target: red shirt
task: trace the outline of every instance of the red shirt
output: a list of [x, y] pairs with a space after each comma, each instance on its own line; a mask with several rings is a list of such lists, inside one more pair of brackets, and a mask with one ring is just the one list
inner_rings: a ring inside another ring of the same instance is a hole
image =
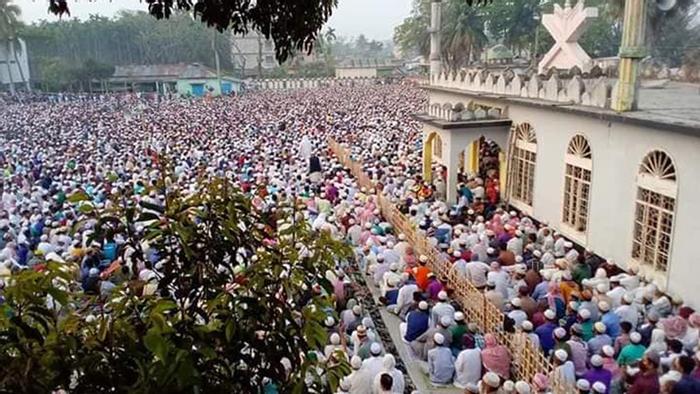
[[426, 266], [418, 266], [415, 270], [415, 275], [416, 283], [422, 291], [426, 291], [428, 284], [428, 274], [432, 271]]

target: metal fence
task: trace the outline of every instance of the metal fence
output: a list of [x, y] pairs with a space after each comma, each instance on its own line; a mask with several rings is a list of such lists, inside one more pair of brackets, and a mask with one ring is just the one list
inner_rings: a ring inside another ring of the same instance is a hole
[[[383, 193], [377, 193], [376, 196], [382, 215], [399, 233], [403, 233], [418, 255], [424, 255], [428, 257], [430, 267], [439, 278], [447, 278], [448, 287], [454, 290], [453, 298], [460, 303], [469, 321], [477, 324], [484, 333], [493, 333], [501, 344], [505, 344], [511, 351], [512, 361], [512, 370], [516, 378], [531, 382], [537, 372], [550, 376], [551, 388], [555, 394], [567, 394], [575, 391], [575, 388], [564, 383], [558, 374], [551, 374], [552, 364], [524, 333], [509, 333], [503, 330], [504, 315], [501, 310], [488, 300], [481, 291], [457, 272], [451, 269], [450, 261], [431, 245], [427, 238], [418, 232], [415, 227]], [[331, 150], [358, 181], [359, 186], [369, 190], [375, 187], [370, 178], [363, 170], [362, 163], [352, 160], [349, 149], [331, 138], [328, 143]]]

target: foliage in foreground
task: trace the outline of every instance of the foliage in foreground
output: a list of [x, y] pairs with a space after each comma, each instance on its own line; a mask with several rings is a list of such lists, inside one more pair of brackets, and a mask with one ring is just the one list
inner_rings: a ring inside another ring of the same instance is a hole
[[[138, 296], [144, 283], [133, 281], [114, 290], [108, 299], [84, 295], [74, 291], [74, 265], [49, 263], [44, 271], [26, 270], [12, 278], [4, 292], [5, 298], [0, 315], [0, 392], [49, 392], [60, 388], [75, 392], [164, 392], [251, 393], [260, 392], [264, 382], [274, 382], [281, 392], [322, 392], [321, 379], [327, 380], [333, 388], [348, 365], [343, 363], [327, 367], [305, 357], [308, 351], [322, 347], [328, 339], [321, 323], [331, 309], [328, 296], [310, 291], [315, 282], [328, 289], [324, 274], [338, 259], [348, 255], [347, 248], [324, 234], [312, 234], [305, 223], [294, 223], [295, 213], [285, 214], [287, 224], [273, 230], [285, 210], [280, 208], [273, 214], [260, 213], [251, 208], [250, 201], [225, 180], [217, 179], [189, 198], [177, 192], [168, 193], [164, 207], [144, 202], [137, 206], [123, 198], [120, 209], [101, 215], [94, 229], [94, 239], [123, 237], [126, 241], [120, 249], [124, 263], [135, 267], [155, 251], [162, 276], [158, 283], [157, 296]], [[79, 193], [71, 197], [73, 201], [86, 198]], [[285, 369], [284, 358], [292, 369]], [[324, 372], [317, 376], [317, 366]]]

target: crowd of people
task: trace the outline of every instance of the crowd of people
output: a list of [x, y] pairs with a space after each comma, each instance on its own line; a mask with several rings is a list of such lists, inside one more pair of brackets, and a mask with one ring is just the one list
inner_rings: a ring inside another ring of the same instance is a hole
[[[44, 261], [76, 262], [75, 290], [107, 296], [118, 284], [136, 278], [145, 282], [144, 292], [154, 289], [160, 277], [157, 253], [134, 271], [123, 260], [119, 239], [90, 240], [96, 220], [96, 211], [82, 210], [69, 197], [79, 190], [89, 196], [97, 211], [109, 208], [115, 195], [162, 205], [163, 194], [153, 191], [162, 171], [157, 162], [164, 157], [172, 163], [171, 187], [195, 191], [199, 181], [226, 176], [248, 194], [256, 210], [270, 210], [288, 200], [304, 203], [304, 215], [313, 231], [324, 231], [353, 245], [358, 269], [380, 293], [387, 310], [401, 319], [401, 338], [412, 356], [406, 363], [418, 363], [435, 386], [454, 386], [469, 393], [545, 393], [562, 380], [583, 393], [700, 393], [698, 340], [700, 314], [634, 275], [589, 251], [580, 251], [553, 228], [500, 205], [494, 174], [465, 174], [459, 186], [457, 205], [444, 202], [446, 169], [438, 166], [432, 183], [422, 178], [421, 127], [410, 115], [426, 105], [426, 95], [411, 85], [394, 84], [368, 87], [337, 87], [279, 92], [257, 92], [238, 97], [187, 101], [173, 100], [155, 101], [127, 100], [106, 96], [96, 100], [11, 103], [0, 108], [0, 165], [3, 170], [0, 215], [0, 277], [8, 278], [17, 271], [40, 268]], [[396, 365], [396, 355], [388, 354], [366, 309], [352, 291], [350, 266], [341, 265], [329, 274], [336, 308], [325, 320], [330, 342], [313, 356], [330, 364], [344, 357], [353, 371], [340, 382], [340, 393], [403, 393], [407, 385]], [[551, 374], [539, 373], [530, 382], [514, 379], [511, 352], [491, 333], [484, 333], [456, 300], [449, 282], [431, 271], [429, 258], [415, 252], [406, 235], [397, 232], [381, 214], [376, 194], [387, 196], [450, 262], [452, 271], [484, 292], [486, 298], [503, 312], [504, 330], [527, 337], [555, 365]], [[331, 137], [351, 148], [353, 159], [361, 161], [374, 186], [361, 187], [329, 152], [327, 141]]]

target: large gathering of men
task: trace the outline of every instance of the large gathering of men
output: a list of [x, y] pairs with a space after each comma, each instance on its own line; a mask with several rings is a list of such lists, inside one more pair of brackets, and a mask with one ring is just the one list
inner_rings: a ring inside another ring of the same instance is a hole
[[[0, 164], [3, 174], [0, 193], [0, 298], [12, 275], [23, 270], [40, 270], [46, 261], [78, 263], [73, 290], [106, 297], [119, 284], [135, 279], [145, 282], [144, 293], [152, 292], [161, 276], [157, 253], [147, 253], [150, 258], [135, 271], [126, 263], [120, 239], [90, 240], [97, 213], [80, 210], [68, 197], [79, 190], [86, 193], [99, 211], [110, 208], [115, 196], [162, 205], [164, 196], [152, 190], [162, 176], [159, 161], [168, 160], [173, 172], [166, 174], [168, 187], [195, 193], [199, 182], [226, 176], [248, 195], [255, 209], [266, 212], [289, 201], [304, 204], [304, 217], [315, 232], [326, 232], [352, 246], [355, 253], [353, 264], [340, 263], [334, 272], [329, 272], [335, 306], [325, 321], [330, 342], [314, 356], [331, 364], [341, 357], [348, 361], [352, 370], [339, 384], [338, 393], [366, 394], [411, 392], [404, 373], [396, 367], [400, 355], [389, 353], [363, 301], [353, 298], [353, 275], [362, 275], [399, 326], [404, 364], [417, 364], [431, 386], [455, 388], [464, 393], [550, 393], [555, 382], [566, 384], [579, 393], [679, 394], [700, 393], [700, 313], [637, 275], [591, 250], [583, 250], [552, 227], [511, 209], [500, 200], [498, 172], [486, 165], [476, 174], [460, 174], [457, 204], [445, 203], [447, 171], [458, 171], [435, 164], [432, 182], [423, 178], [421, 128], [411, 115], [424, 109], [427, 101], [425, 94], [409, 82], [361, 86], [341, 86], [283, 91], [252, 91], [236, 97], [146, 100], [128, 94], [50, 99], [6, 100], [0, 108]], [[376, 196], [385, 195], [409, 220], [413, 228], [450, 262], [452, 276], [471, 283], [503, 313], [504, 330], [527, 338], [554, 366], [531, 377], [516, 375], [511, 352], [495, 333], [483, 332], [472, 315], [455, 299], [452, 284], [432, 270], [429, 257], [416, 252], [407, 235], [400, 232], [383, 216]], [[332, 138], [347, 147], [374, 185], [363, 188], [330, 151], [328, 142]], [[481, 142], [483, 163], [495, 154], [492, 142]], [[274, 392], [273, 381], [264, 392]]]

